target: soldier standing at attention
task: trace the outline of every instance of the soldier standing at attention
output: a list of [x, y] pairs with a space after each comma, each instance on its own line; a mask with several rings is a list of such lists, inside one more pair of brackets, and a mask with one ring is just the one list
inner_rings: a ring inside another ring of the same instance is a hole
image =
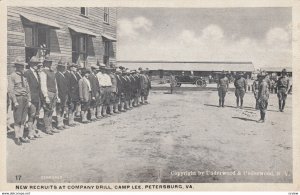
[[140, 102], [141, 86], [141, 77], [140, 72], [141, 71], [137, 70], [134, 75], [135, 81], [135, 90], [134, 103], [134, 107], [140, 106]]
[[236, 88], [235, 92], [236, 100], [236, 104], [238, 108], [239, 106], [239, 101], [240, 103], [240, 108], [243, 108], [243, 98], [247, 90], [247, 82], [245, 78], [244, 78], [242, 73], [239, 73], [237, 76], [237, 77], [234, 83], [235, 88]]
[[101, 98], [101, 103], [103, 104], [102, 109], [102, 115], [103, 117], [107, 117], [107, 107], [109, 106], [110, 102], [110, 95], [111, 89], [110, 89], [112, 85], [110, 76], [107, 74], [107, 70], [106, 65], [102, 64], [100, 64], [100, 71], [101, 72], [97, 73], [98, 82], [99, 81]]
[[52, 118], [55, 107], [57, 102], [60, 102], [60, 99], [58, 97], [58, 91], [57, 84], [55, 76], [55, 73], [52, 68], [52, 61], [50, 60], [46, 60], [42, 63], [44, 67], [40, 74], [41, 84], [42, 99], [44, 112], [44, 117], [43, 117], [45, 128], [45, 133], [51, 135], [53, 135], [53, 133], [58, 133], [59, 131], [53, 129], [52, 122]]
[[77, 125], [74, 120], [75, 116], [75, 113], [76, 109], [80, 103], [79, 90], [79, 85], [78, 83], [80, 79], [81, 78], [77, 77], [77, 64], [73, 63], [69, 65], [70, 72], [70, 76], [68, 77], [69, 81], [68, 84], [69, 82], [68, 88], [69, 86], [69, 97], [68, 99], [69, 103], [69, 107], [68, 112], [69, 110], [68, 117], [68, 125], [72, 127]]
[[72, 64], [71, 62], [67, 62], [66, 65], [66, 71], [64, 73], [65, 78], [68, 89], [67, 90], [67, 108], [68, 108], [66, 113], [67, 117], [68, 120], [67, 125], [71, 127], [75, 125], [72, 124], [71, 126], [72, 115], [71, 117], [69, 110], [70, 112], [71, 106], [71, 96], [70, 92], [71, 80], [71, 71], [70, 69]]
[[99, 92], [100, 88], [98, 79], [96, 75], [97, 74], [99, 70], [99, 66], [95, 65], [92, 65], [91, 68], [91, 73], [88, 78], [90, 82], [92, 92], [91, 96], [90, 109], [90, 119], [91, 121], [95, 121], [97, 120], [96, 115], [96, 111], [98, 104], [97, 100], [99, 99]]
[[148, 101], [149, 92], [151, 88], [151, 81], [149, 77], [149, 70], [150, 69], [146, 68], [145, 73], [145, 75], [147, 79], [146, 78], [147, 83], [147, 87], [145, 92], [144, 101], [145, 99], [145, 104], [146, 104], [150, 103]]
[[276, 85], [277, 87], [277, 95], [279, 102], [279, 108], [280, 112], [283, 112], [284, 110], [286, 100], [288, 92], [290, 88], [290, 81], [287, 75], [287, 73], [286, 69], [283, 69], [282, 72], [281, 76], [278, 80]]
[[267, 79], [264, 77], [266, 76], [265, 73], [259, 73], [258, 76], [259, 83], [258, 92], [258, 101], [260, 113], [260, 120], [257, 122], [262, 123], [265, 121], [265, 117], [268, 104], [269, 94], [269, 89]]
[[90, 122], [87, 119], [87, 114], [90, 107], [91, 96], [92, 94], [92, 90], [90, 82], [88, 78], [89, 78], [90, 72], [89, 70], [82, 70], [83, 77], [79, 80], [79, 94], [81, 102], [81, 119], [82, 123], [86, 123]]
[[115, 74], [112, 72], [115, 71], [115, 67], [114, 67], [110, 69], [109, 74], [111, 81], [112, 85], [111, 86], [110, 101], [109, 108], [110, 112], [108, 113], [113, 116], [116, 111], [117, 95], [117, 78]]
[[218, 81], [217, 85], [219, 100], [219, 107], [224, 107], [225, 97], [229, 87], [229, 81], [227, 77], [226, 76], [225, 72], [223, 71], [221, 75], [219, 76], [221, 76]]
[[122, 75], [120, 75], [122, 85], [121, 86], [121, 95], [120, 100], [121, 104], [120, 108], [121, 106], [120, 111], [122, 112], [126, 112], [126, 108], [125, 110], [126, 106], [125, 105], [127, 101], [127, 93], [128, 93], [126, 89], [127, 87], [127, 80], [126, 75], [126, 71], [124, 68], [120, 70]]
[[259, 109], [258, 98], [258, 94], [259, 84], [259, 80], [257, 77], [256, 81], [255, 79], [252, 85], [252, 91], [253, 91], [256, 102], [255, 109], [259, 110], [257, 109]]
[[170, 73], [170, 88], [171, 92], [169, 93], [173, 94], [173, 90], [174, 90], [176, 84], [176, 80], [174, 75], [172, 74], [174, 73]]
[[121, 108], [121, 101], [123, 90], [123, 86], [121, 72], [122, 74], [121, 69], [118, 68], [115, 70], [115, 74], [117, 82], [116, 98], [116, 102], [114, 106], [114, 112], [118, 114], [120, 114]]
[[67, 66], [66, 64], [59, 61], [57, 65], [57, 71], [55, 75], [57, 83], [58, 91], [58, 96], [60, 100], [60, 102], [57, 102], [56, 107], [57, 125], [57, 129], [62, 130], [66, 129], [67, 128], [64, 124], [63, 119], [64, 121], [64, 114], [65, 112], [68, 113], [68, 104], [67, 106], [69, 92], [68, 91], [69, 88], [66, 76], [65, 77], [65, 73]]
[[[27, 125], [28, 123], [28, 128], [29, 134], [28, 132], [28, 137], [30, 140], [34, 140], [36, 138], [40, 137], [40, 134], [38, 133], [37, 124], [41, 107], [41, 98], [40, 77], [40, 66], [42, 66], [42, 63], [34, 56], [30, 59], [29, 63], [29, 67], [30, 67], [24, 74], [28, 82], [30, 90], [31, 98], [31, 105], [28, 110], [28, 120]], [[46, 56], [45, 60], [49, 60], [49, 56]]]
[[[77, 78], [78, 82], [82, 77], [82, 72], [83, 68], [78, 66], [78, 64], [76, 64], [77, 70], [76, 68], [75, 74]], [[79, 117], [80, 118], [81, 116], [81, 112], [80, 114], [81, 108], [81, 106], [80, 97], [79, 100], [77, 104], [76, 105], [75, 117]]]
[[15, 143], [18, 145], [22, 145], [22, 142], [27, 143], [31, 142], [27, 139], [29, 138], [24, 138], [24, 125], [25, 123], [28, 110], [28, 107], [31, 106], [31, 98], [29, 86], [27, 82], [27, 80], [24, 76], [24, 69], [27, 64], [24, 62], [22, 58], [18, 57], [17, 57], [14, 63], [15, 68], [15, 72], [13, 72], [10, 76], [8, 83], [8, 93], [12, 100], [13, 109], [14, 123], [15, 139]]
[[130, 70], [128, 69], [125, 70], [125, 75], [124, 77], [126, 80], [125, 90], [126, 94], [125, 92], [126, 96], [125, 107], [126, 110], [130, 110], [131, 109], [129, 103], [130, 105], [131, 93], [131, 80], [129, 76], [130, 74]]

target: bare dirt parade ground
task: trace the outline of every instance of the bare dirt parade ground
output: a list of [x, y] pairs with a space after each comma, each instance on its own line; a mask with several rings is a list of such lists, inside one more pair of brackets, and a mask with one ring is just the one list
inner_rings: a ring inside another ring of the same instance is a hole
[[[247, 92], [244, 101], [244, 109], [236, 108], [234, 92], [230, 90], [227, 94], [224, 108], [219, 108], [217, 90], [185, 90], [182, 86], [173, 94], [168, 94], [166, 90], [152, 90], [149, 97], [150, 104], [139, 107], [127, 112], [91, 123], [64, 130], [58, 134], [48, 135], [42, 133], [43, 137], [21, 146], [16, 146], [12, 139], [7, 139], [7, 182], [70, 182], [74, 183], [85, 182], [103, 182], [107, 183], [114, 182], [214, 182], [292, 182], [292, 95], [288, 96], [286, 108], [284, 113], [278, 112], [277, 94], [270, 94], [269, 105], [265, 123], [257, 123], [259, 116], [259, 111], [254, 109], [255, 103], [252, 92]], [[16, 181], [16, 175], [22, 176], [20, 181]]]

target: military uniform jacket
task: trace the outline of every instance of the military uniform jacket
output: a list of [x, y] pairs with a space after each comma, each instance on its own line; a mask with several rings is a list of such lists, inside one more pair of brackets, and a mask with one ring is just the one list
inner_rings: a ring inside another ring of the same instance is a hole
[[227, 77], [223, 77], [225, 78], [220, 78], [218, 82], [218, 88], [221, 87], [225, 87], [226, 89], [229, 83], [229, 81]]
[[41, 98], [41, 94], [40, 81], [36, 77], [30, 68], [29, 70], [27, 70], [24, 74], [25, 78], [26, 77], [29, 87], [31, 96], [31, 100], [32, 102], [36, 102], [36, 103], [40, 102]]
[[28, 101], [31, 101], [31, 98], [29, 86], [26, 78], [23, 73], [15, 72], [13, 72], [10, 76], [8, 82], [8, 93], [11, 98], [13, 103], [17, 103], [17, 101], [16, 97], [19, 96], [26, 96], [28, 99]]
[[67, 91], [69, 98], [70, 96], [70, 92], [71, 78], [71, 72], [70, 71], [66, 71], [64, 74], [68, 88], [68, 93]]
[[247, 83], [245, 78], [241, 77], [241, 78], [235, 80], [234, 85], [236, 88], [236, 89], [240, 89], [245, 90], [247, 89]]
[[255, 94], [256, 90], [257, 92], [259, 87], [259, 82], [260, 81], [256, 80], [253, 82], [252, 89]]
[[260, 100], [267, 101], [269, 97], [269, 93], [268, 84], [266, 80], [265, 79], [263, 80], [259, 83], [258, 94], [258, 99]]
[[78, 78], [78, 76], [76, 74], [70, 73], [70, 77], [69, 80], [70, 78], [69, 87], [69, 93], [70, 101], [78, 101], [80, 100], [79, 93], [79, 82], [80, 78]]
[[98, 92], [99, 92], [100, 88], [99, 82], [97, 76], [91, 73], [88, 78], [90, 82], [92, 92], [91, 96], [92, 94], [92, 97], [96, 97]]
[[58, 97], [60, 98], [61, 102], [63, 102], [67, 99], [68, 93], [68, 89], [67, 80], [64, 74], [58, 71], [55, 75], [58, 89]]
[[148, 90], [151, 89], [151, 81], [148, 75], [146, 73], [145, 76], [147, 78]]
[[121, 76], [116, 74], [117, 88], [117, 93], [119, 96], [122, 92], [122, 80]]
[[284, 88], [288, 89], [290, 87], [290, 83], [289, 78], [285, 76], [286, 77], [283, 76], [279, 78], [277, 82], [277, 88]]

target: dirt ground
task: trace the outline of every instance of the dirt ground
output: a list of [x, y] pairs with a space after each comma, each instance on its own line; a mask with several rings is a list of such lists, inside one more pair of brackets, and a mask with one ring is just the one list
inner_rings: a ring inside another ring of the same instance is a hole
[[[253, 94], [249, 92], [245, 95], [244, 109], [235, 108], [235, 97], [233, 92], [228, 92], [224, 108], [217, 107], [218, 99], [217, 92], [211, 90], [195, 91], [179, 89], [176, 93], [171, 95], [162, 90], [153, 90], [150, 95], [150, 104], [136, 108], [130, 111], [92, 123], [68, 129], [52, 136], [42, 133], [43, 138], [16, 147], [12, 139], [7, 139], [7, 182], [91, 182], [95, 183], [100, 182], [212, 182], [220, 183], [225, 182], [292, 182], [292, 95], [288, 97], [285, 113], [278, 112], [277, 98], [275, 94], [271, 94], [265, 124], [255, 122], [259, 119], [259, 112], [254, 109], [254, 101]], [[22, 176], [20, 181], [16, 181], [16, 175]]]

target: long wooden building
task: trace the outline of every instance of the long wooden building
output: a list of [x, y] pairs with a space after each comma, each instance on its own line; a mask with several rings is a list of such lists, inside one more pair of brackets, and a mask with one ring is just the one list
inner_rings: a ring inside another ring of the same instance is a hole
[[180, 75], [183, 73], [186, 75], [194, 74], [196, 76], [206, 76], [221, 72], [222, 71], [226, 71], [227, 73], [231, 73], [242, 72], [251, 77], [251, 74], [254, 70], [254, 66], [252, 62], [226, 62], [204, 61], [118, 61], [119, 65], [126, 67], [130, 69], [137, 69], [140, 67], [144, 68], [148, 68], [153, 75], [159, 75], [160, 77], [171, 72], [176, 75]]
[[7, 18], [7, 48], [8, 50], [7, 63], [8, 75], [13, 71], [13, 62], [17, 56], [23, 56], [27, 63], [32, 56], [36, 56], [42, 60], [48, 53], [56, 63], [60, 59], [67, 62], [73, 62], [78, 64], [83, 67], [87, 67], [91, 64], [98, 62], [109, 65], [116, 63], [117, 12], [117, 8], [103, 7], [8, 7]]

